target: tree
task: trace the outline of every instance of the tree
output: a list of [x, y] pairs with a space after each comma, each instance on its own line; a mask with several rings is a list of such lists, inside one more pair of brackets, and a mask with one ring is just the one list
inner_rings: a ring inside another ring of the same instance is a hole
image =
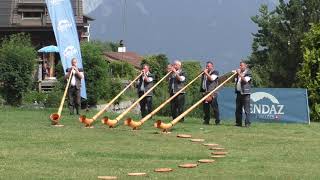
[[16, 106], [21, 105], [22, 101], [22, 96], [31, 86], [33, 81], [32, 77], [32, 73], [36, 62], [36, 51], [31, 43], [30, 36], [22, 33], [12, 35], [8, 38], [3, 39], [2, 43], [0, 45], [0, 80], [3, 84], [2, 95], [5, 100], [8, 104]]
[[[186, 97], [185, 95], [186, 101], [185, 106], [185, 110], [191, 106], [202, 98], [202, 96], [200, 92], [200, 86], [201, 82], [200, 77], [199, 79], [189, 86], [186, 90]], [[186, 84], [188, 83], [196, 77], [201, 71], [201, 65], [199, 61], [183, 61], [182, 66], [182, 67], [185, 72], [187, 76], [187, 79]], [[201, 117], [202, 117], [203, 113], [202, 110], [202, 106], [200, 105], [191, 112], [188, 116]]]
[[[148, 64], [150, 67], [151, 72], [154, 74], [155, 78], [155, 82], [159, 81], [167, 72], [166, 70], [169, 63], [169, 61], [165, 54], [161, 54], [157, 55], [147, 56], [143, 59], [142, 64]], [[156, 87], [154, 91], [153, 102], [153, 107], [157, 107], [168, 98], [168, 83], [165, 81], [158, 85], [158, 87]], [[159, 114], [164, 115], [170, 115], [170, 110], [169, 106], [167, 106], [160, 110]]]
[[150, 67], [152, 71], [155, 76], [156, 80], [158, 80], [166, 74], [167, 65], [169, 64], [169, 61], [165, 54], [160, 54], [158, 55], [147, 56], [142, 60], [142, 64], [148, 64]]
[[97, 40], [92, 41], [90, 42], [95, 45], [97, 48], [101, 49], [102, 52], [117, 52], [118, 50], [119, 45], [120, 47], [119, 43], [109, 42], [105, 42]]
[[[166, 68], [169, 63], [168, 58], [163, 54], [158, 54], [160, 55], [147, 56], [142, 62], [143, 65], [145, 63], [151, 66], [150, 67], [152, 72], [155, 76], [156, 81], [158, 81], [167, 74]], [[200, 88], [200, 80], [194, 82], [191, 86], [186, 89], [185, 104], [185, 108], [187, 108], [194, 104], [196, 101], [200, 100], [201, 96], [199, 86]], [[157, 88], [155, 88], [154, 92], [153, 103], [153, 107], [158, 107], [162, 103], [169, 98], [168, 87], [168, 81], [163, 81], [165, 82], [160, 83]], [[182, 61], [182, 67], [186, 74], [187, 81], [185, 82], [187, 83], [197, 76], [200, 71], [201, 73], [201, 66], [199, 61]], [[160, 110], [159, 114], [166, 116], [171, 116], [170, 104]], [[202, 112], [202, 108], [197, 108], [189, 114], [191, 116], [195, 116], [199, 117]]]
[[314, 121], [320, 121], [320, 24], [312, 26], [311, 30], [307, 33], [305, 35], [302, 48], [304, 53], [304, 60], [301, 65], [300, 71], [298, 73], [299, 84], [300, 86], [308, 89], [310, 107], [311, 111], [311, 119]]
[[88, 99], [87, 100], [89, 105], [96, 105], [99, 99], [103, 99], [107, 98], [109, 94], [108, 95], [109, 90], [111, 87], [109, 81], [110, 80], [108, 76], [108, 65], [105, 59], [103, 58], [102, 53], [102, 49], [98, 47], [99, 46], [95, 44], [90, 42], [85, 42], [81, 43], [81, 48], [83, 63], [83, 67], [84, 67], [87, 92]]
[[[118, 45], [114, 43], [95, 41], [91, 42], [85, 42], [81, 43], [81, 47], [86, 84], [88, 97], [87, 102], [90, 105], [96, 105], [100, 99], [101, 100], [109, 101], [119, 93], [122, 88], [123, 90], [121, 79], [133, 79], [131, 78], [137, 75], [133, 66], [125, 62], [114, 62], [108, 63], [103, 54], [104, 51], [116, 51]], [[119, 98], [117, 102], [122, 99]]]
[[115, 61], [110, 61], [108, 65], [108, 71], [110, 75], [111, 76], [115, 78], [120, 78], [131, 79], [137, 75], [136, 69], [132, 65], [127, 62]]
[[288, 2], [283, 0], [279, 0], [279, 4], [274, 10], [269, 12], [268, 8], [265, 4], [260, 7], [259, 14], [251, 18], [253, 22], [257, 24], [259, 28], [257, 33], [253, 34], [254, 37], [252, 45], [252, 49], [253, 51], [250, 57], [249, 63], [254, 71], [262, 79], [261, 86], [280, 87], [291, 87], [296, 86], [297, 81], [296, 74], [298, 70], [298, 65], [303, 61], [303, 53], [301, 49], [301, 40], [303, 39], [304, 33], [310, 29], [310, 23], [319, 22], [320, 18], [319, 8], [320, 10], [320, 1], [316, 0], [291, 0]]

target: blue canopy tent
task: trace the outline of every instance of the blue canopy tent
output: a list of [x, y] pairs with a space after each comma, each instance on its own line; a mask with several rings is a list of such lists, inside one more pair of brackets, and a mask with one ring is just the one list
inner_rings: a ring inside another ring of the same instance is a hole
[[[49, 53], [49, 62], [44, 62], [47, 63], [50, 65], [50, 69], [48, 74], [49, 78], [54, 78], [54, 64], [55, 66], [54, 59], [54, 54], [52, 53], [57, 53], [59, 52], [59, 48], [57, 46], [51, 45], [50, 46], [46, 46], [38, 50], [38, 52], [43, 53]], [[43, 58], [44, 60], [44, 57]]]
[[57, 46], [51, 45], [49, 46], [47, 46], [42, 48], [38, 50], [38, 52], [47, 53], [55, 52], [59, 52], [59, 48]]

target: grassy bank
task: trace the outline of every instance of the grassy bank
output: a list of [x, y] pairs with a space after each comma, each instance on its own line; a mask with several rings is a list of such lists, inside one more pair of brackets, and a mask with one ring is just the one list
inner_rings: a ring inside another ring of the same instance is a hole
[[[94, 129], [85, 129], [78, 121], [76, 116], [69, 116], [66, 111], [61, 122], [66, 126], [62, 128], [52, 128], [47, 116], [55, 110], [27, 110], [8, 108], [1, 108], [0, 113], [0, 169], [1, 179], [40, 179], [44, 178], [63, 179], [95, 179], [99, 176], [106, 175], [118, 176], [122, 179], [136, 179], [126, 176], [130, 172], [147, 172], [149, 177], [143, 177], [138, 179], [278, 179], [317, 179], [320, 175], [319, 169], [320, 165], [320, 123], [314, 123], [310, 125], [253, 123], [252, 128], [242, 128], [234, 127], [232, 122], [223, 122], [221, 126], [203, 126], [199, 119], [187, 118], [185, 123], [180, 123], [173, 129], [171, 134], [155, 134], [160, 131], [152, 127], [153, 121], [149, 121], [138, 131], [133, 131], [122, 125], [111, 130], [97, 121]], [[207, 143], [217, 143], [226, 148], [229, 153], [225, 159], [217, 159], [215, 163], [209, 164], [202, 164], [194, 169], [183, 169], [176, 167], [182, 163], [195, 162], [199, 159], [208, 158], [211, 151], [199, 143], [192, 143], [187, 139], [175, 138], [178, 133], [192, 134], [194, 138], [204, 138]], [[174, 168], [174, 172], [161, 174], [153, 172], [154, 168], [169, 167]], [[91, 116], [95, 113], [91, 112], [87, 116]]]

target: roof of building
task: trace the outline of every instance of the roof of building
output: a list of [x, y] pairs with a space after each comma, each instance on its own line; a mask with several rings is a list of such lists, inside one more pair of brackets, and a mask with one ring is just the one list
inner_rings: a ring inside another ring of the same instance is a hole
[[119, 61], [126, 62], [133, 65], [134, 67], [139, 69], [141, 67], [141, 63], [143, 59], [143, 57], [134, 52], [104, 52], [104, 55], [111, 61]]
[[90, 21], [94, 21], [96, 19], [86, 14], [84, 14], [82, 15]]
[[[49, 16], [46, 12], [46, 4], [44, 0], [0, 0], [0, 27], [8, 28], [11, 27], [25, 27], [29, 26], [36, 27], [41, 27], [51, 26], [51, 22]], [[83, 15], [88, 21], [92, 21], [95, 19], [87, 15], [84, 16], [82, 10], [82, 0], [70, 0], [75, 16], [75, 21], [78, 26], [83, 26]], [[22, 12], [41, 12], [42, 17], [38, 19], [28, 19], [26, 20], [22, 18]]]

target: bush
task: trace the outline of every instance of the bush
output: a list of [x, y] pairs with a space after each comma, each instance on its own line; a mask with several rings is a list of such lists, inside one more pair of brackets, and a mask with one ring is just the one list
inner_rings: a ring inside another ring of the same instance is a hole
[[5, 101], [10, 105], [16, 106], [21, 105], [23, 93], [27, 92], [27, 91], [31, 86], [33, 81], [32, 74], [34, 67], [36, 56], [36, 51], [31, 43], [30, 36], [21, 33], [12, 35], [8, 38], [3, 39], [2, 43], [0, 45], [0, 80], [3, 84], [2, 95]]
[[36, 102], [40, 104], [45, 104], [47, 100], [47, 94], [41, 92], [35, 91], [30, 91], [26, 93], [23, 96], [23, 102], [27, 104], [32, 104]]
[[4, 98], [3, 100], [1, 96], [0, 98], [0, 107], [4, 106], [5, 100], [4, 102]]
[[[46, 101], [44, 103], [45, 107], [49, 107], [58, 108], [60, 106], [62, 95], [63, 97], [63, 91], [61, 90], [61, 86], [57, 85], [54, 89], [47, 94], [46, 95]], [[64, 103], [64, 105], [68, 103], [66, 100]]]
[[[110, 86], [109, 90], [110, 88], [109, 95], [107, 101], [108, 102], [114, 98], [114, 97], [118, 95], [118, 93], [124, 89], [124, 87], [123, 87], [120, 79], [111, 79], [110, 82]], [[119, 97], [115, 102], [115, 104], [119, 103], [123, 99], [123, 95]]]
[[[27, 91], [29, 92], [24, 93], [23, 98], [24, 105], [25, 104], [32, 104], [36, 102], [39, 104], [43, 104], [45, 107], [49, 107], [58, 108], [60, 104], [62, 96], [63, 96], [64, 88], [64, 83], [62, 83], [58, 82], [54, 88], [49, 92]], [[66, 100], [65, 105], [67, 102]]]

